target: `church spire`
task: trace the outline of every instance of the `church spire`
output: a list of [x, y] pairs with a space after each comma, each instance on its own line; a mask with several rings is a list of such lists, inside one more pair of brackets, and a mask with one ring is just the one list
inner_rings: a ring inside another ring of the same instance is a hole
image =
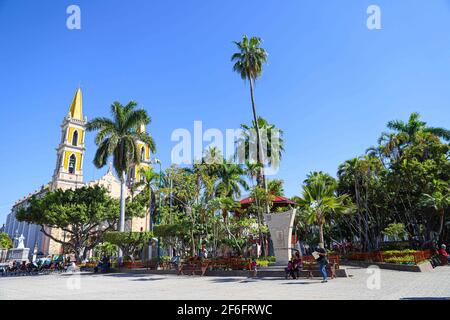
[[74, 119], [82, 121], [83, 120], [82, 107], [82, 95], [81, 88], [78, 88], [75, 94], [70, 107], [69, 112], [70, 117]]
[[83, 165], [85, 149], [85, 135], [87, 120], [85, 117], [83, 120], [82, 107], [82, 96], [81, 89], [78, 88], [75, 94], [70, 107], [68, 115], [65, 117], [61, 126], [61, 138], [60, 143], [57, 149], [57, 161], [52, 182], [52, 190], [60, 189], [75, 188], [83, 185]]

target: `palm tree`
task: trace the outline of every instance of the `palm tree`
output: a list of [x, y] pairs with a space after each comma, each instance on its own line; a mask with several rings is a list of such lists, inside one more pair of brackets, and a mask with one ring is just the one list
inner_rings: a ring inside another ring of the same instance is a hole
[[319, 227], [319, 246], [323, 248], [324, 246], [324, 234], [323, 229], [326, 222], [326, 216], [332, 213], [339, 214], [351, 212], [352, 206], [348, 204], [349, 199], [348, 195], [337, 196], [335, 192], [336, 188], [336, 184], [330, 184], [325, 177], [324, 174], [317, 179], [313, 179], [310, 183], [303, 186], [302, 196], [296, 200], [298, 204], [308, 215], [308, 224], [317, 223]]
[[[266, 163], [271, 166], [278, 167], [280, 161], [281, 161], [284, 148], [283, 131], [263, 118], [259, 116], [257, 125], [253, 120], [251, 127], [245, 124], [241, 124], [242, 133], [241, 137], [237, 141], [237, 145], [238, 151], [236, 156], [238, 157], [240, 161], [248, 159], [254, 159], [255, 157], [254, 152], [258, 150], [257, 144], [258, 142], [254, 140], [253, 132], [259, 131], [260, 133], [265, 132], [266, 134], [266, 145], [262, 146], [263, 154], [267, 156]], [[263, 178], [259, 173], [256, 177], [259, 185], [262, 186], [262, 180]]]
[[273, 196], [284, 196], [284, 186], [283, 188], [284, 181], [279, 179], [275, 179], [273, 180], [269, 180], [268, 183], [268, 190], [270, 195]]
[[440, 218], [440, 224], [438, 233], [439, 237], [442, 233], [445, 219], [445, 211], [450, 205], [450, 195], [447, 190], [442, 191], [436, 191], [431, 194], [422, 194], [422, 197], [420, 199], [420, 204], [422, 207], [431, 208], [435, 210], [439, 214]]
[[450, 131], [444, 128], [438, 127], [428, 127], [426, 122], [420, 120], [420, 113], [413, 112], [410, 116], [407, 123], [403, 122], [405, 121], [397, 120], [389, 121], [387, 125], [388, 128], [397, 132], [406, 134], [407, 142], [413, 142], [419, 132], [431, 133], [432, 134], [447, 141], [450, 141]]
[[148, 194], [149, 198], [149, 206], [148, 204], [149, 212], [149, 231], [153, 231], [152, 208], [153, 206], [152, 201], [154, 197], [154, 189], [160, 187], [160, 174], [155, 172], [152, 167], [148, 167], [140, 169], [140, 174], [144, 179], [135, 184], [136, 188], [144, 187], [141, 192]]
[[[148, 145], [151, 151], [155, 153], [156, 149], [154, 139], [140, 129], [140, 128], [149, 124], [151, 120], [146, 111], [142, 109], [136, 109], [137, 103], [131, 100], [127, 105], [123, 106], [118, 102], [114, 102], [111, 106], [112, 119], [101, 117], [95, 118], [87, 124], [87, 130], [92, 131], [97, 130], [98, 132], [94, 141], [98, 147], [94, 159], [94, 165], [98, 168], [105, 166], [109, 157], [113, 156], [113, 166], [119, 177], [121, 184], [120, 207], [120, 216], [119, 231], [124, 231], [125, 227], [125, 212], [126, 174], [131, 165], [141, 163], [140, 151], [137, 144], [140, 141]], [[119, 256], [119, 263], [121, 263], [122, 256], [120, 251]]]
[[307, 186], [313, 184], [317, 182], [322, 182], [322, 181], [328, 186], [332, 188], [335, 188], [337, 184], [336, 180], [330, 175], [329, 174], [322, 171], [315, 171], [307, 174], [307, 176], [303, 183], [307, 185]]
[[245, 190], [249, 190], [249, 187], [243, 176], [245, 172], [239, 165], [230, 163], [226, 163], [225, 160], [217, 173], [217, 179], [215, 187], [215, 192], [217, 196], [228, 197], [234, 199], [241, 197], [241, 187]]
[[254, 185], [254, 180], [258, 175], [260, 171], [261, 164], [251, 162], [247, 160], [245, 161], [244, 170], [245, 172], [253, 187]]
[[[257, 162], [264, 164], [264, 159], [261, 158], [263, 148], [262, 150], [258, 120], [254, 96], [254, 84], [257, 78], [262, 74], [263, 66], [267, 61], [268, 54], [264, 49], [260, 47], [262, 40], [257, 37], [252, 37], [249, 39], [245, 34], [240, 42], [236, 41], [234, 42], [239, 51], [233, 54], [230, 60], [234, 62], [233, 70], [239, 74], [244, 81], [249, 81], [252, 106], [253, 118], [256, 128], [257, 142], [257, 146], [260, 151], [257, 154]], [[261, 169], [262, 182], [267, 190], [265, 183], [264, 172], [263, 166]]]

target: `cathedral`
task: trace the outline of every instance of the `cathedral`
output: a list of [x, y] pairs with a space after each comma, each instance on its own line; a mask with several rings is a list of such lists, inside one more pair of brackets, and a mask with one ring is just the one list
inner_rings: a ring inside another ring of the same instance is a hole
[[[114, 175], [111, 163], [107, 173], [99, 179], [89, 182], [84, 182], [83, 173], [83, 166], [86, 151], [85, 142], [87, 119], [83, 114], [82, 92], [79, 87], [76, 91], [68, 112], [61, 125], [61, 139], [57, 149], [56, 166], [51, 181], [45, 184], [38, 189], [19, 200], [14, 204], [7, 218], [4, 230], [11, 238], [16, 238], [22, 234], [25, 238], [24, 243], [26, 248], [30, 248], [30, 256], [34, 252], [44, 256], [62, 253], [62, 245], [41, 232], [41, 226], [18, 221], [15, 217], [18, 210], [26, 205], [32, 196], [43, 197], [47, 192], [59, 189], [65, 190], [79, 188], [83, 186], [90, 186], [99, 185], [107, 189], [111, 197], [120, 199], [120, 180]], [[130, 168], [128, 175], [128, 189], [136, 181], [142, 179], [139, 174], [141, 168], [150, 166], [150, 149], [144, 142], [137, 142], [141, 152], [141, 163]], [[126, 230], [131, 231], [144, 231], [149, 229], [149, 216], [142, 218], [134, 218], [130, 221], [127, 221]], [[64, 239], [66, 234], [61, 230], [44, 226], [47, 233], [58, 239]], [[144, 125], [140, 130], [146, 130]]]

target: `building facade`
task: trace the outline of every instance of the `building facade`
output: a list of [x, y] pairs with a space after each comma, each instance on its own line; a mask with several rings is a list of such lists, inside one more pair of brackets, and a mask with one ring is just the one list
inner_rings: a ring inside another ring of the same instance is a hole
[[[120, 199], [120, 180], [114, 175], [111, 163], [108, 170], [104, 176], [97, 180], [85, 183], [83, 176], [83, 164], [85, 157], [85, 139], [87, 119], [83, 114], [82, 92], [79, 87], [76, 91], [68, 112], [61, 125], [61, 138], [60, 143], [56, 150], [56, 165], [51, 181], [16, 202], [7, 216], [4, 231], [13, 239], [23, 234], [25, 238], [25, 247], [30, 248], [30, 256], [35, 249], [41, 255], [46, 255], [60, 254], [62, 250], [61, 244], [46, 236], [41, 230], [41, 226], [18, 221], [15, 216], [18, 210], [28, 205], [29, 200], [32, 196], [43, 197], [47, 192], [59, 189], [65, 190], [79, 188], [86, 185], [88, 186], [99, 185], [107, 189], [111, 197]], [[142, 164], [131, 167], [128, 181], [129, 187], [139, 179], [139, 168], [150, 166], [150, 150], [146, 144], [139, 142]], [[143, 231], [148, 230], [148, 217], [135, 218], [127, 222], [127, 231]], [[65, 236], [61, 230], [44, 226], [46, 232], [58, 239], [63, 239]], [[145, 125], [139, 129], [145, 131]]]

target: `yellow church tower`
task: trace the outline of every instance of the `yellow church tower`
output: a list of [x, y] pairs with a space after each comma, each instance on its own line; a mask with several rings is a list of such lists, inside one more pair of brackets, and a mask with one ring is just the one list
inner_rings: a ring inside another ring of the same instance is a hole
[[[142, 169], [149, 168], [151, 164], [150, 159], [150, 149], [148, 145], [142, 141], [138, 141], [137, 143], [140, 154], [140, 163], [131, 166], [128, 173], [128, 183], [129, 187], [138, 182], [142, 181], [144, 178], [140, 172]], [[139, 128], [138, 132], [145, 133], [147, 128], [143, 125]]]
[[83, 115], [82, 108], [82, 93], [80, 87], [76, 91], [68, 113], [61, 126], [62, 132], [61, 137], [61, 141], [57, 149], [57, 162], [52, 181], [51, 190], [77, 188], [84, 185], [83, 178], [83, 166], [85, 147], [84, 143], [87, 120]]

